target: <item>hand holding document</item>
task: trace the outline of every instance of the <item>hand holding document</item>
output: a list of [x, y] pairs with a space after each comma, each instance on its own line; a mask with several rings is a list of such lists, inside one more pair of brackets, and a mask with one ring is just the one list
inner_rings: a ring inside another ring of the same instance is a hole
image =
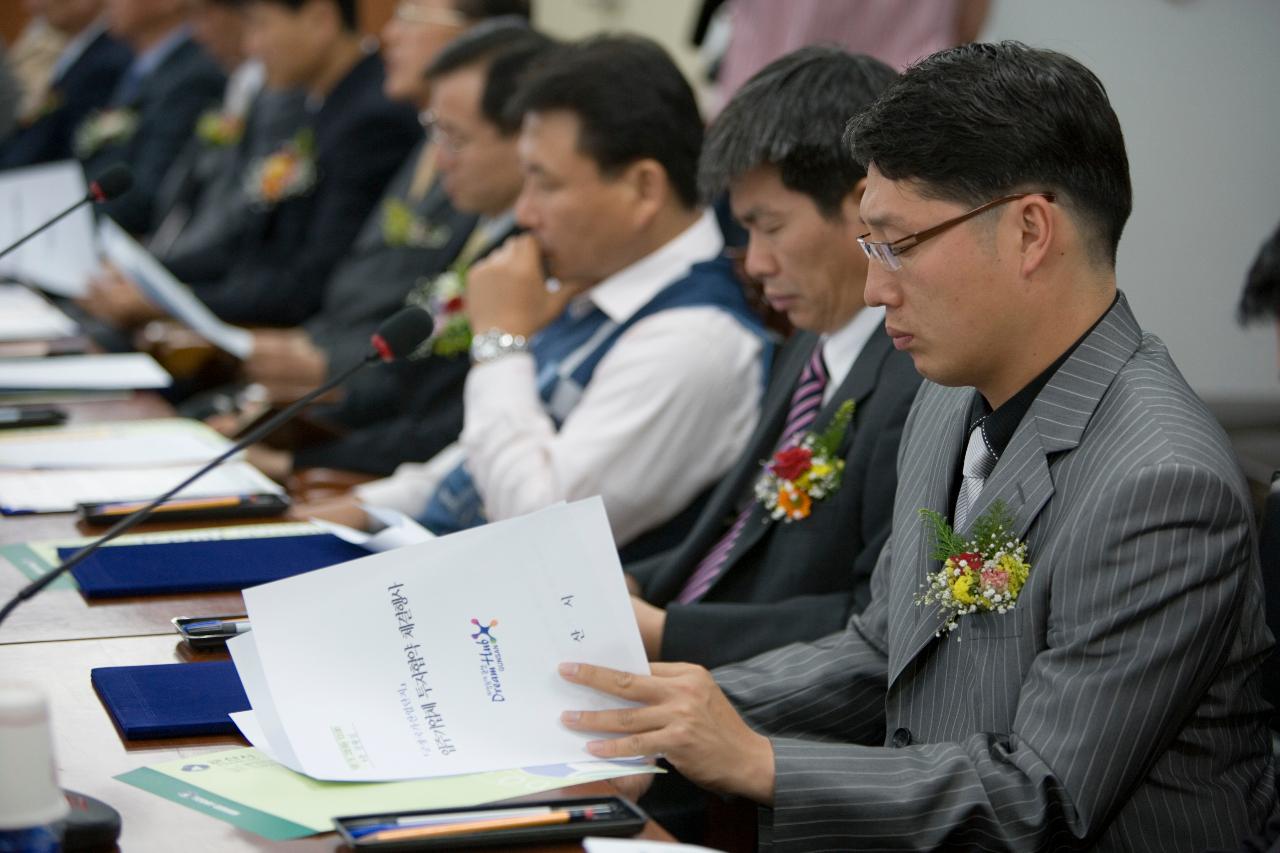
[[170, 315], [184, 323], [212, 344], [241, 359], [247, 358], [253, 352], [253, 336], [248, 330], [230, 325], [222, 321], [195, 296], [188, 287], [176, 279], [167, 269], [112, 220], [104, 218], [99, 227], [99, 239], [104, 257], [111, 261], [141, 289], [149, 301]]
[[597, 709], [624, 707], [626, 703], [564, 681], [556, 674], [559, 661], [582, 661], [647, 675], [648, 669], [602, 502], [595, 497], [245, 590], [244, 597], [253, 630], [227, 643], [253, 710], [235, 719], [251, 743], [286, 766], [320, 780], [379, 781], [451, 775], [589, 759], [584, 745], [592, 737], [561, 726], [558, 715], [567, 708]]
[[[88, 278], [97, 267], [94, 244], [93, 215], [89, 207], [82, 207], [32, 239], [0, 261], [0, 274], [30, 282], [57, 295], [78, 298], [86, 294]], [[0, 247], [9, 245], [86, 196], [88, 189], [82, 168], [76, 160], [56, 163], [0, 173]]]

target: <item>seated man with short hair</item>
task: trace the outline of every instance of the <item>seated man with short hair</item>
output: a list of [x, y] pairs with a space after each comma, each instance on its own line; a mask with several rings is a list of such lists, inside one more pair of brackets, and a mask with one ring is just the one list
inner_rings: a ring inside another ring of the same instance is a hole
[[[781, 352], [764, 403], [760, 425], [686, 538], [673, 553], [626, 567], [642, 586], [636, 615], [650, 658], [719, 665], [795, 641], [816, 639], [838, 629], [869, 601], [871, 570], [889, 534], [899, 438], [920, 380], [907, 354], [895, 351], [883, 328], [883, 309], [865, 307], [863, 296], [867, 262], [856, 240], [866, 229], [857, 214], [866, 176], [839, 138], [846, 119], [870, 104], [897, 73], [877, 60], [831, 47], [805, 48], [771, 63], [744, 86], [712, 125], [699, 167], [703, 194], [709, 198], [728, 189], [732, 210], [748, 231], [745, 271], [762, 282], [765, 297], [799, 329]], [[832, 446], [815, 450], [814, 441], [834, 428]]]
[[434, 531], [444, 533], [526, 513], [562, 501], [602, 495], [618, 543], [636, 550], [669, 546], [683, 510], [715, 483], [741, 451], [755, 423], [768, 348], [760, 322], [749, 310], [712, 216], [697, 205], [696, 165], [704, 131], [692, 91], [670, 58], [656, 44], [636, 38], [610, 37], [557, 48], [530, 72], [515, 100], [523, 121], [518, 147], [525, 181], [515, 208], [516, 221], [526, 230], [468, 271], [465, 300], [474, 335], [464, 401], [464, 427], [459, 445], [423, 465], [357, 490], [364, 501], [394, 505], [421, 516]]

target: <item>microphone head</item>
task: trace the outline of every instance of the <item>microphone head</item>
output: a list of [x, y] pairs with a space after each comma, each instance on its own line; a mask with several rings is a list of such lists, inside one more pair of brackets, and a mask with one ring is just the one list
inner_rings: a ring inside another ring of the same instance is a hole
[[372, 338], [372, 344], [378, 356], [385, 362], [390, 362], [407, 357], [423, 342], [430, 337], [434, 327], [434, 318], [425, 310], [416, 306], [407, 306], [382, 323]]
[[128, 191], [133, 186], [133, 175], [128, 166], [122, 163], [118, 163], [109, 167], [94, 181], [90, 185], [90, 194], [94, 201], [99, 203], [114, 199]]

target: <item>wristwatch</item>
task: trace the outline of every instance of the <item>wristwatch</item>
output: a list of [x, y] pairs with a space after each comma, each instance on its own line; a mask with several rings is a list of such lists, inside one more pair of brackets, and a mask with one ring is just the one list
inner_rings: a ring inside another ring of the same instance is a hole
[[530, 348], [527, 339], [522, 335], [514, 335], [495, 328], [473, 335], [470, 348], [470, 356], [472, 364], [483, 364], [510, 354], [530, 352]]

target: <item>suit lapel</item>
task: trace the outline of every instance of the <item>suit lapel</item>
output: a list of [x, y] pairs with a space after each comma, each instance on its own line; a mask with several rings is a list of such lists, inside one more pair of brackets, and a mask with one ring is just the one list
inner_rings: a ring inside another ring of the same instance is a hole
[[[892, 346], [890, 337], [877, 330], [869, 339], [830, 400], [824, 404], [814, 422], [812, 430], [820, 431], [828, 425], [844, 400], [855, 401], [853, 421], [840, 446], [840, 456], [847, 456], [857, 424], [857, 408], [875, 388], [881, 368]], [[795, 387], [817, 341], [812, 334], [813, 343], [803, 349], [804, 357], [795, 359], [795, 365], [789, 365], [787, 383], [771, 401], [770, 427], [758, 444], [759, 460], [767, 459], [774, 451], [776, 443], [785, 425]], [[751, 549], [774, 524], [782, 523], [768, 514], [757, 504], [750, 519], [735, 544], [723, 569], [712, 583], [712, 587], [731, 572], [736, 560]], [[751, 482], [760, 476], [760, 462], [754, 456], [749, 478]], [[737, 494], [746, 487], [747, 483], [739, 483]]]
[[[1014, 521], [1014, 536], [1022, 540], [1055, 492], [1049, 465], [1049, 455], [1071, 451], [1078, 446], [1088, 423], [1112, 381], [1140, 344], [1141, 332], [1122, 294], [1114, 306], [1086, 337], [1038, 395], [988, 479], [969, 516], [973, 520], [990, 510], [995, 501], [1003, 501]], [[921, 616], [898, 647], [899, 654], [890, 660], [890, 684], [934, 638], [941, 621], [936, 610], [913, 605], [914, 588], [940, 566], [929, 555], [933, 545], [922, 524], [913, 524], [920, 547], [917, 558], [906, 571], [898, 569], [895, 574], [909, 576], [903, 586], [913, 587], [904, 600], [902, 588], [895, 599], [902, 607], [913, 607]], [[952, 507], [948, 506], [951, 481], [963, 438], [963, 411], [954, 411], [951, 425], [940, 425], [934, 432], [943, 432], [939, 453], [931, 459], [939, 474], [928, 487], [927, 506], [949, 517]], [[1034, 566], [1036, 554], [1029, 555]]]

